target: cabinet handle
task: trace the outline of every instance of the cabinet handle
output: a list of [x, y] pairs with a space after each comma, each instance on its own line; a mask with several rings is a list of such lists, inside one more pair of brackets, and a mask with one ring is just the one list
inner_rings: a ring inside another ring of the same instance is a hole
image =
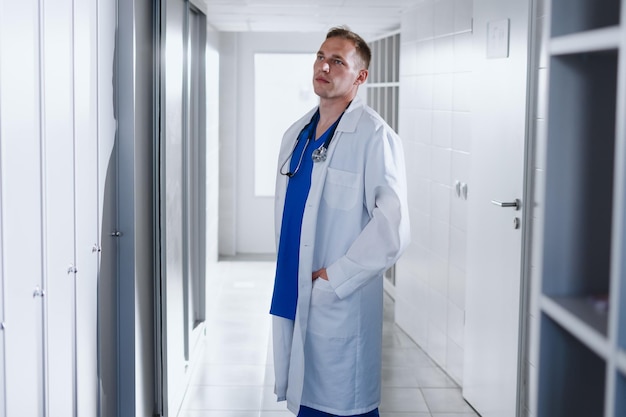
[[494, 200], [491, 201], [491, 203], [500, 207], [507, 208], [515, 208], [515, 210], [519, 210], [521, 207], [521, 202], [519, 199], [515, 199], [515, 201], [511, 202], [502, 202]]
[[36, 286], [33, 293], [33, 298], [38, 297], [44, 297], [45, 293], [45, 291], [41, 288], [38, 286]]

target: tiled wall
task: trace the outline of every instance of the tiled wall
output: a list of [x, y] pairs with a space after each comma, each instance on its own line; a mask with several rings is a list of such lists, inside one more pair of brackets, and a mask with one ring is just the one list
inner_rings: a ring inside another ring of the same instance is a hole
[[472, 0], [426, 0], [404, 14], [401, 29], [400, 98], [400, 121], [399, 132], [404, 142], [408, 171], [410, 212], [412, 228], [412, 244], [397, 265], [396, 288], [396, 319], [398, 324], [441, 366], [460, 384], [462, 378], [466, 260], [467, 201], [457, 193], [455, 182], [464, 184], [468, 181], [471, 145], [470, 136], [472, 62]]

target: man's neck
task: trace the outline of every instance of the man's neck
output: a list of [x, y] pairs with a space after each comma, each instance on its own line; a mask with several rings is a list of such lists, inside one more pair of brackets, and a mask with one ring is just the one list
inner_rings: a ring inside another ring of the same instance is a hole
[[320, 118], [318, 124], [318, 128], [320, 128], [324, 131], [337, 120], [342, 113], [343, 113], [354, 97], [350, 98], [339, 99], [331, 100], [325, 99], [320, 100], [320, 104], [319, 108], [320, 114]]

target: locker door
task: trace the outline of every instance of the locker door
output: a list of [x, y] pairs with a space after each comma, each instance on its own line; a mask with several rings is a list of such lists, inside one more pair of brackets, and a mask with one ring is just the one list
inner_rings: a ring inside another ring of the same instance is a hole
[[48, 0], [42, 10], [43, 21], [42, 54], [43, 127], [42, 132], [43, 154], [44, 242], [44, 285], [46, 290], [44, 319], [45, 327], [45, 366], [47, 370], [46, 387], [47, 416], [64, 417], [74, 415], [76, 399], [76, 383], [75, 286], [76, 268], [74, 252], [74, 180], [73, 75], [72, 0]]
[[[76, 395], [77, 399], [76, 408], [78, 416], [96, 416], [98, 407], [97, 340], [97, 292], [98, 262], [100, 254], [98, 219], [98, 158], [97, 91], [97, 1], [89, 0], [74, 3], [74, 107], [75, 151], [74, 155], [75, 173], [75, 222], [76, 266], [78, 270], [76, 277]], [[114, 25], [110, 24], [109, 31], [113, 36]]]
[[43, 377], [42, 276], [42, 186], [39, 97], [40, 76], [39, 69], [39, 17], [38, 0], [13, 1], [9, 0], [0, 0], [0, 104], [0, 181], [2, 228], [2, 277], [5, 294], [3, 302], [4, 316], [4, 372], [6, 395], [5, 416], [42, 416], [44, 411], [43, 394]]

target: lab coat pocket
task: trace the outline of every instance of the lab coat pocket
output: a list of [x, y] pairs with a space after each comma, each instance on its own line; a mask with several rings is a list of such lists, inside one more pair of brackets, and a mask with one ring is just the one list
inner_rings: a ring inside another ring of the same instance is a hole
[[326, 178], [323, 195], [324, 200], [329, 207], [342, 210], [349, 210], [356, 204], [358, 195], [360, 175], [355, 173], [336, 169], [329, 166]]
[[303, 399], [313, 406], [318, 405], [323, 405], [332, 409], [350, 410], [354, 407], [357, 391], [355, 387], [357, 380], [357, 337], [342, 338], [330, 337], [326, 334], [308, 333], [305, 348], [305, 371]]
[[331, 284], [327, 281], [323, 279], [318, 279], [314, 281], [311, 297], [309, 317], [309, 330], [330, 336], [341, 337], [345, 337], [352, 336], [358, 333], [358, 320], [353, 311], [357, 306], [352, 297], [348, 297], [341, 299], [337, 296]]
[[335, 304], [340, 301], [329, 281], [319, 278], [313, 282], [313, 286], [311, 298], [311, 308], [314, 309], [317, 307], [324, 309], [324, 308], [331, 307]]

